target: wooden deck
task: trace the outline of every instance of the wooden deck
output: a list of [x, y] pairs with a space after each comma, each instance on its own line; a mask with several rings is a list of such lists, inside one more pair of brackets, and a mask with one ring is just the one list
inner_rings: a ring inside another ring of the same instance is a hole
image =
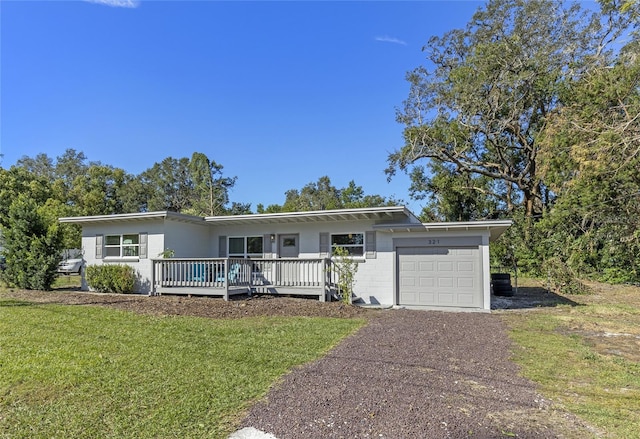
[[233, 295], [250, 294], [297, 295], [317, 296], [320, 301], [325, 301], [332, 296], [334, 291], [331, 273], [328, 269], [329, 259], [254, 259], [220, 258], [193, 259], [183, 258], [172, 258], [170, 259], [154, 259], [152, 274], [152, 294], [165, 294], [219, 296], [227, 300]]

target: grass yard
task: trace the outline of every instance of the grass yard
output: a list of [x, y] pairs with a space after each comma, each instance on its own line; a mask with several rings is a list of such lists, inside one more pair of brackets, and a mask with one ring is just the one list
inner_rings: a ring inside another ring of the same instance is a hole
[[224, 438], [233, 430], [243, 411], [252, 401], [262, 396], [277, 379], [293, 367], [316, 359], [346, 336], [364, 324], [364, 320], [347, 319], [270, 317], [235, 320], [219, 320], [191, 317], [151, 317], [102, 307], [38, 304], [4, 298], [0, 294], [0, 438]]
[[593, 284], [595, 293], [591, 295], [570, 296], [571, 301], [578, 302], [577, 306], [564, 305], [527, 311], [502, 314], [511, 329], [511, 337], [517, 344], [515, 359], [523, 368], [524, 375], [539, 384], [541, 392], [547, 397], [562, 405], [597, 429], [596, 434], [616, 438], [640, 438], [640, 288], [629, 286], [616, 286]]

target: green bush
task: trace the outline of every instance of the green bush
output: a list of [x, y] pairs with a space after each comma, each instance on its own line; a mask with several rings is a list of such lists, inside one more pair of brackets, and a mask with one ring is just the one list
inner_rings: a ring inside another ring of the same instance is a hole
[[125, 294], [133, 292], [136, 280], [136, 272], [131, 266], [125, 265], [92, 265], [87, 267], [86, 272], [86, 277], [88, 285], [97, 292], [106, 293], [116, 293]]
[[552, 291], [567, 294], [591, 294], [591, 289], [577, 278], [576, 274], [567, 264], [557, 257], [547, 259], [543, 264], [543, 267], [546, 268], [549, 285], [549, 287]]
[[353, 296], [353, 287], [355, 280], [355, 275], [358, 269], [358, 262], [352, 258], [348, 251], [343, 247], [335, 247], [332, 251], [334, 256], [329, 267], [329, 271], [333, 271], [337, 275], [336, 283], [343, 302], [351, 305]]
[[34, 290], [50, 290], [57, 276], [57, 267], [61, 258], [62, 244], [60, 229], [56, 221], [48, 219], [36, 201], [22, 194], [17, 197], [11, 204], [9, 208], [5, 226], [1, 226], [4, 243], [2, 254], [6, 259], [6, 268], [0, 272], [0, 278], [9, 285], [19, 288]]

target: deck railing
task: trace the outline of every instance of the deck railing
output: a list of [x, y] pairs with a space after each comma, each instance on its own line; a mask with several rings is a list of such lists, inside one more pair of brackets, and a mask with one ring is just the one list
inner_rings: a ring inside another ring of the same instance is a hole
[[210, 291], [220, 290], [227, 299], [230, 291], [263, 291], [268, 292], [270, 288], [303, 289], [315, 289], [324, 292], [322, 297], [329, 292], [332, 284], [331, 271], [327, 269], [330, 262], [328, 259], [254, 259], [232, 258], [171, 258], [151, 260], [153, 264], [152, 275], [152, 288], [154, 292], [167, 288], [182, 289], [206, 289]]

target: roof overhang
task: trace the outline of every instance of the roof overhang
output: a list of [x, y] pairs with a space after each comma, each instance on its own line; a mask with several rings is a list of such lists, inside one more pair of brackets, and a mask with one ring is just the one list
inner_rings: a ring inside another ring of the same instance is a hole
[[204, 225], [204, 219], [200, 217], [168, 211], [155, 211], [153, 212], [147, 212], [123, 214], [90, 216], [68, 217], [59, 218], [59, 223], [80, 224], [82, 225], [87, 224], [112, 223], [120, 222], [139, 221], [154, 219], [168, 219], [177, 221], [194, 223]]
[[490, 237], [490, 242], [494, 241], [512, 225], [513, 220], [492, 220], [490, 221], [449, 222], [432, 223], [406, 224], [399, 223], [397, 224], [382, 224], [374, 225], [373, 228], [377, 230], [381, 230], [393, 232], [470, 232], [489, 231]]
[[405, 206], [393, 206], [391, 207], [365, 208], [296, 212], [220, 216], [206, 217], [205, 221], [211, 224], [223, 226], [238, 225], [250, 225], [273, 224], [327, 222], [346, 221], [371, 220], [378, 222], [387, 223], [421, 224], [420, 222]]

